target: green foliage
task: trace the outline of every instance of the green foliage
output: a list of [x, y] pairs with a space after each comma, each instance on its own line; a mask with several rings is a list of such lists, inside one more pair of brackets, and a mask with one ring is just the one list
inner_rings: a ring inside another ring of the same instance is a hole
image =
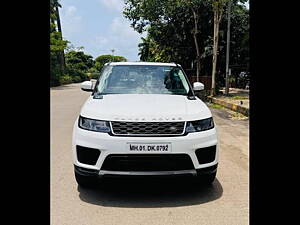
[[127, 60], [126, 58], [121, 56], [105, 55], [100, 55], [102, 56], [98, 56], [95, 60], [95, 69], [99, 72], [100, 72], [105, 63], [112, 62], [126, 62]]
[[87, 71], [94, 66], [95, 63], [92, 56], [88, 55], [87, 55], [82, 51], [77, 51], [71, 50], [73, 51], [70, 51], [65, 54], [65, 58], [67, 67], [74, 69], [74, 70]]
[[[57, 9], [61, 6], [57, 0], [51, 0], [50, 3], [50, 86], [56, 86], [62, 84], [66, 84], [72, 82], [79, 82], [90, 79], [89, 78], [86, 73], [86, 72], [93, 67], [95, 63], [92, 56], [84, 54], [82, 46], [76, 49], [80, 51], [75, 50], [76, 48], [72, 45], [70, 45], [70, 42], [66, 40], [63, 40], [60, 32], [58, 32], [57, 23], [59, 15]], [[65, 55], [65, 51], [68, 51]]]
[[73, 78], [72, 76], [72, 80], [74, 83], [78, 83], [82, 82], [82, 80], [80, 76], [74, 76]]
[[[230, 34], [230, 65], [234, 65], [231, 70], [232, 74], [235, 78], [235, 84], [238, 84], [239, 78], [238, 79], [239, 74], [243, 71], [249, 71], [249, 11], [242, 5], [237, 4], [233, 4], [232, 7], [231, 21]], [[227, 36], [223, 35], [224, 36], [220, 36], [220, 40], [219, 62], [218, 64], [221, 71], [224, 76], [219, 77], [219, 79], [225, 79], [226, 58], [225, 59], [226, 53], [226, 46]], [[223, 30], [226, 35], [227, 30], [227, 19], [221, 21], [220, 27], [220, 31]]]
[[[192, 9], [196, 12], [199, 18], [199, 26], [198, 42], [200, 50], [203, 52], [205, 38], [212, 36], [212, 32], [209, 31], [213, 28], [212, 11], [208, 1], [195, 0], [191, 1], [178, 0], [174, 1], [168, 0], [152, 0], [150, 5], [149, 1], [136, 0], [127, 0], [124, 12], [125, 17], [131, 20], [133, 28], [137, 31], [140, 32], [148, 30], [148, 37], [143, 39], [140, 45], [140, 52], [141, 60], [146, 61], [171, 61], [179, 63], [185, 68], [190, 68], [191, 63], [196, 61], [196, 51], [193, 37], [194, 29], [194, 21]], [[206, 63], [202, 63], [202, 71], [204, 67]]]
[[73, 82], [73, 80], [71, 76], [68, 75], [64, 75], [60, 77], [59, 80], [60, 84], [63, 85], [68, 84]]
[[[131, 22], [132, 27], [139, 33], [146, 31], [148, 34], [146, 38], [142, 38], [142, 42], [139, 45], [139, 52], [140, 60], [147, 61], [176, 62], [180, 64], [186, 69], [190, 69], [193, 61], [194, 67], [190, 74], [195, 74], [196, 56], [195, 44], [193, 39], [194, 23], [192, 8], [197, 13], [199, 32], [197, 36], [198, 43], [201, 54], [201, 75], [211, 76], [212, 61], [213, 31], [214, 16], [212, 2], [216, 2], [216, 4], [222, 4], [224, 10], [220, 25], [220, 30], [217, 66], [217, 85], [222, 84], [225, 72], [226, 52], [227, 14], [227, 0], [153, 0], [149, 1], [139, 0], [126, 0], [123, 13]], [[238, 4], [246, 2], [245, 0], [233, 0], [232, 7], [231, 27], [230, 58], [230, 65], [247, 65], [249, 61], [249, 50], [248, 46], [249, 42], [249, 11], [245, 6]], [[231, 72], [238, 73], [246, 68], [237, 68]]]
[[91, 77], [91, 79], [98, 79], [100, 74], [98, 73], [93, 73]]
[[67, 48], [67, 44], [70, 43], [66, 40], [61, 40], [60, 38], [60, 34], [61, 36], [60, 32], [57, 32], [55, 31], [50, 33], [50, 52], [55, 53], [63, 51]]
[[59, 77], [62, 76], [63, 72], [61, 69], [61, 59], [63, 50], [66, 48], [68, 41], [62, 40], [59, 39], [59, 32], [55, 32], [50, 33], [50, 86], [56, 86], [60, 84], [59, 81]]
[[99, 73], [97, 69], [95, 68], [95, 64], [92, 68], [88, 69], [88, 73]]
[[69, 76], [74, 77], [79, 76], [82, 81], [89, 80], [89, 78], [87, 74], [83, 71], [76, 69], [75, 69], [71, 67], [67, 67], [66, 70], [66, 72]]
[[90, 80], [91, 79], [98, 79], [100, 74], [99, 72], [91, 72], [87, 73], [87, 74]]
[[63, 67], [63, 55], [64, 49], [66, 49], [68, 42], [69, 41], [63, 40], [62, 41], [61, 34], [61, 33], [57, 31], [57, 24], [58, 14], [56, 10], [61, 6], [57, 0], [51, 0], [50, 3], [50, 24], [49, 28], [50, 32], [50, 86], [56, 86], [60, 85], [60, 81], [61, 81], [60, 77], [64, 74]]
[[216, 81], [215, 81], [216, 83], [215, 90], [217, 94], [218, 94], [221, 88], [225, 86], [225, 81], [219, 73], [217, 76], [216, 74]]
[[249, 96], [233, 96], [232, 99], [235, 100], [249, 100]]
[[89, 80], [87, 73], [93, 67], [95, 63], [92, 56], [86, 54], [82, 51], [78, 51], [72, 50], [65, 54], [66, 66], [67, 73], [73, 78], [74, 82], [79, 82], [87, 80]]
[[51, 55], [50, 60], [50, 84], [51, 88], [53, 86], [59, 86], [60, 84], [60, 78], [61, 74], [60, 74], [61, 72], [59, 67], [55, 62], [54, 64], [55, 59], [52, 59], [55, 57]]
[[89, 69], [87, 74], [90, 80], [91, 79], [98, 79], [98, 78], [100, 74], [100, 73], [95, 67], [91, 67], [93, 68]]

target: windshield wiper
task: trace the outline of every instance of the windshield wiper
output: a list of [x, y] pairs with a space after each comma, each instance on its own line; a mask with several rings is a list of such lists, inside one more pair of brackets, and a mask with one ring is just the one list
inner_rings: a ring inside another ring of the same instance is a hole
[[190, 100], [196, 100], [196, 98], [194, 94], [191, 89], [190, 89], [188, 93], [187, 94], [187, 98]]
[[93, 99], [103, 99], [103, 94], [99, 92], [95, 92], [93, 96]]

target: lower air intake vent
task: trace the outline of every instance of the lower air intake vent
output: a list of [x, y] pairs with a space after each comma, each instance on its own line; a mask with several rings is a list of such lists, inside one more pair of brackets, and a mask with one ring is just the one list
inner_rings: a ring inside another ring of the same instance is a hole
[[215, 160], [216, 152], [216, 145], [214, 146], [207, 147], [205, 148], [201, 148], [196, 150], [195, 153], [197, 157], [199, 164], [203, 164], [213, 162]]
[[185, 170], [194, 169], [194, 167], [191, 158], [186, 154], [152, 154], [147, 155], [143, 154], [144, 155], [138, 154], [112, 154], [107, 156], [102, 166], [101, 170], [118, 171], [168, 171]]
[[78, 146], [77, 144], [76, 148], [77, 154], [77, 158], [80, 163], [88, 164], [91, 165], [95, 165], [97, 161], [100, 154], [100, 150], [91, 148], [84, 147], [82, 146]]

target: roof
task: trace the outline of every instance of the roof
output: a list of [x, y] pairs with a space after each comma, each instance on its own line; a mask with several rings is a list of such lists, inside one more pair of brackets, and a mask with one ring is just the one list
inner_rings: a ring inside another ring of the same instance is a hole
[[157, 66], [176, 66], [176, 64], [174, 63], [168, 63], [152, 62], [111, 62], [110, 65], [147, 65], [152, 66], [150, 65]]

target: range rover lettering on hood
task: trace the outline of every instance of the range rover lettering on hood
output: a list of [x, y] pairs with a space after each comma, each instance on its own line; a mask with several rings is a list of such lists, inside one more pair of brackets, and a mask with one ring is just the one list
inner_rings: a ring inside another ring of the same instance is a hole
[[134, 94], [114, 94], [110, 95], [105, 95], [102, 100], [94, 99], [90, 97], [83, 107], [81, 112], [81, 116], [98, 120], [115, 121], [160, 122], [190, 121], [195, 120], [203, 119], [211, 117], [211, 114], [207, 106], [201, 101], [191, 101], [186, 98], [186, 96], [180, 95], [174, 95], [146, 94], [142, 95]]
[[150, 121], [148, 120], [158, 122], [162, 121], [166, 122], [164, 121], [181, 121], [184, 119], [181, 117], [166, 117], [162, 118], [162, 117], [157, 118], [153, 117], [148, 118], [144, 117], [140, 118], [130, 117], [114, 117], [114, 120], [119, 121], [119, 120], [128, 121], [137, 121], [142, 122], [146, 120], [148, 121]]

